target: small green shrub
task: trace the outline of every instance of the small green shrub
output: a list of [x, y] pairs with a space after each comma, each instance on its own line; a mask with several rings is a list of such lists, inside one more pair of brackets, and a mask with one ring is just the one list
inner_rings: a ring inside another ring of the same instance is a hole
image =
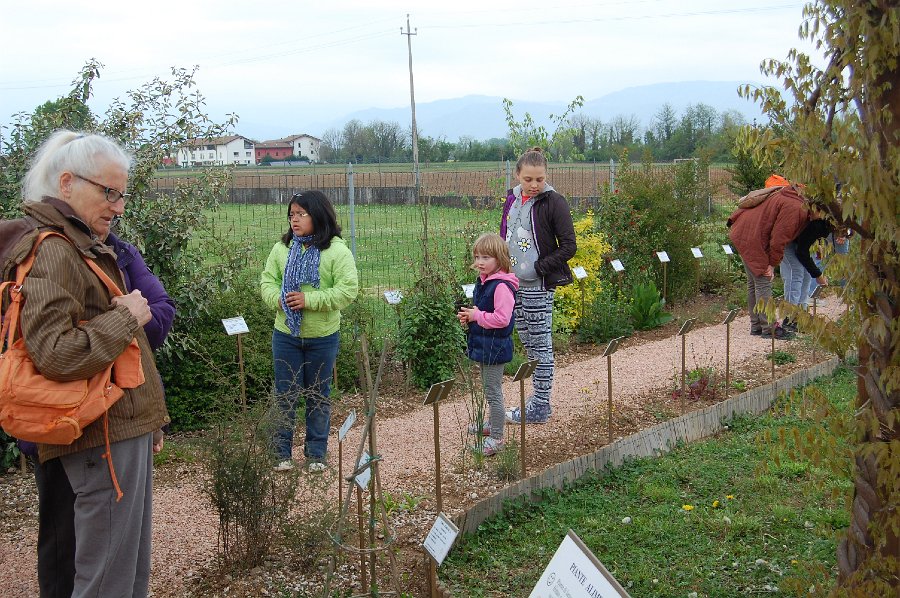
[[631, 335], [633, 329], [625, 301], [615, 289], [605, 286], [596, 297], [587, 315], [581, 322], [577, 331], [577, 337], [580, 342], [601, 344], [617, 337]]
[[293, 472], [274, 472], [273, 467], [273, 453], [271, 444], [276, 410], [271, 407], [274, 400], [270, 397], [270, 401], [261, 401], [245, 413], [236, 413], [230, 418], [221, 420], [210, 438], [205, 462], [208, 472], [203, 491], [212, 503], [219, 517], [219, 545], [220, 555], [226, 564], [241, 569], [250, 569], [262, 563], [276, 544], [271, 541], [287, 523], [294, 496], [296, 476]]
[[351, 391], [364, 387], [359, 378], [358, 352], [361, 346], [361, 340], [363, 333], [368, 341], [370, 349], [383, 346], [383, 331], [377, 330], [375, 325], [377, 298], [360, 296], [349, 307], [342, 311], [340, 342], [340, 347], [336, 362], [337, 376], [335, 387], [343, 391]]
[[635, 328], [641, 330], [654, 328], [662, 325], [672, 320], [673, 316], [669, 313], [664, 311], [664, 304], [656, 285], [651, 281], [633, 286], [632, 291], [632, 301], [630, 312], [632, 322]]
[[[703, 233], [698, 221], [698, 206], [705, 205], [704, 182], [689, 177], [675, 182], [674, 178], [660, 177], [648, 160], [634, 167], [628, 163], [626, 154], [617, 176], [620, 192], [602, 195], [596, 217], [598, 228], [612, 248], [612, 256], [621, 259], [626, 268], [623, 278], [626, 286], [634, 285], [650, 277], [659, 287], [663, 283], [662, 268], [654, 252], [666, 250], [671, 259], [667, 267], [667, 298], [673, 302], [696, 294], [696, 276], [697, 260], [692, 258], [690, 248], [702, 245]], [[603, 276], [610, 282], [614, 279], [611, 268], [603, 268]], [[681, 183], [690, 179], [691, 185]]]
[[785, 365], [789, 363], [796, 363], [796, 357], [792, 354], [785, 351], [777, 350], [773, 353], [769, 353], [766, 355], [766, 359], [771, 361], [774, 360], [775, 365]]
[[216, 413], [227, 411], [235, 406], [234, 396], [240, 397], [240, 379], [236, 338], [225, 333], [221, 320], [239, 315], [244, 317], [250, 331], [241, 338], [248, 403], [270, 394], [274, 377], [271, 349], [274, 315], [262, 301], [259, 291], [256, 272], [245, 272], [238, 276], [232, 289], [219, 294], [207, 312], [197, 317], [189, 332], [181, 333], [184, 350], [160, 354], [157, 361], [166, 391], [166, 397], [173, 428], [181, 430], [190, 430], [205, 427]]
[[519, 479], [521, 474], [520, 453], [517, 443], [510, 434], [503, 449], [492, 458], [495, 473], [501, 481], [511, 481]]
[[730, 292], [732, 288], [738, 285], [735, 270], [729, 270], [727, 262], [717, 259], [711, 258], [704, 261], [700, 271], [700, 291], [707, 294], [716, 295], [726, 295]]
[[4, 431], [0, 430], [0, 474], [8, 468], [15, 465], [19, 458], [20, 452], [16, 443], [15, 439], [5, 433]]
[[410, 365], [413, 384], [422, 391], [434, 383], [454, 377], [456, 361], [465, 347], [465, 338], [463, 329], [456, 318], [455, 306], [458, 298], [451, 286], [438, 274], [433, 273], [420, 279], [404, 298], [400, 305], [400, 329], [397, 348], [399, 356]]

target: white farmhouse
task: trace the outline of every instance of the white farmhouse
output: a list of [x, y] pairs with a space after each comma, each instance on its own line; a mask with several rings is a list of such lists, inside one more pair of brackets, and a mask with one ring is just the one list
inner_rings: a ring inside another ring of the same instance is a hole
[[305, 156], [312, 162], [319, 162], [321, 139], [312, 136], [307, 134], [298, 134], [282, 138], [279, 141], [290, 143], [293, 148], [293, 154], [297, 156]]
[[178, 150], [177, 164], [182, 167], [234, 165], [248, 165], [255, 164], [255, 150], [253, 141], [240, 135], [233, 135], [209, 139], [194, 139]]

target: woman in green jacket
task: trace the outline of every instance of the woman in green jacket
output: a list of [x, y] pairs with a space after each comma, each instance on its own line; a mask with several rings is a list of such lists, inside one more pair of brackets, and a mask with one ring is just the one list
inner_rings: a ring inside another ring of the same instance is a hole
[[297, 403], [302, 399], [305, 403], [306, 435], [304, 449], [308, 470], [315, 472], [324, 471], [331, 412], [330, 396], [332, 373], [339, 348], [340, 310], [346, 307], [357, 297], [358, 277], [353, 255], [341, 237], [334, 209], [329, 199], [321, 191], [308, 191], [293, 195], [288, 206], [289, 229], [271, 251], [261, 277], [261, 291], [264, 302], [276, 311], [272, 343], [276, 394], [280, 417], [276, 424], [274, 443], [279, 471], [293, 468], [291, 455]]

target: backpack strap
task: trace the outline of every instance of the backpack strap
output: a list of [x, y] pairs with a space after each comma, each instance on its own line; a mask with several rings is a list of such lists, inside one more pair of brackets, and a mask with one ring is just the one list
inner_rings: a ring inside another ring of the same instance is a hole
[[[7, 339], [7, 348], [12, 346], [16, 329], [17, 331], [21, 307], [21, 292], [25, 279], [33, 266], [37, 251], [40, 245], [47, 237], [54, 236], [60, 237], [71, 243], [70, 239], [63, 234], [50, 230], [39, 233], [30, 252], [17, 268], [15, 281], [8, 281], [0, 284], [0, 298], [8, 286], [10, 297], [10, 304], [3, 319], [2, 328], [0, 328], [0, 343], [5, 336]], [[122, 292], [116, 284], [93, 260], [81, 255], [83, 259], [96, 275], [105, 285], [113, 297], [122, 296]]]

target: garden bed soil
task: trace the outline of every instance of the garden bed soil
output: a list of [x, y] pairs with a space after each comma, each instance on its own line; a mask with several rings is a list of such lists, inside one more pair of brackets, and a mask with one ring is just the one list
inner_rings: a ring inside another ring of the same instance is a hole
[[[328, 559], [304, 573], [296, 564], [298, 555], [283, 554], [245, 574], [230, 573], [216, 567], [217, 517], [199, 488], [205, 472], [199, 463], [174, 457], [155, 471], [152, 596], [261, 596], [292, 592], [296, 595], [313, 595], [322, 586]], [[391, 520], [403, 590], [418, 596], [425, 595], [426, 568], [420, 545], [436, 517], [432, 407], [422, 407], [423, 393], [406, 389], [400, 369], [394, 366], [380, 393], [376, 421], [382, 488], [391, 495]], [[527, 426], [527, 474], [599, 449], [608, 439], [606, 358], [601, 357], [604, 346], [574, 345], [558, 355], [552, 403], [554, 411], [549, 424]], [[680, 384], [681, 340], [674, 336], [681, 324], [674, 322], [660, 329], [638, 333], [628, 338], [613, 357], [613, 439], [621, 438], [681, 413]], [[472, 411], [461, 390], [440, 405], [443, 511], [452, 516], [509, 484], [498, 476], [498, 456], [481, 462], [467, 448], [475, 440], [465, 432]], [[0, 477], [0, 596], [36, 596], [36, 500], [33, 477], [13, 474]], [[716, 373], [706, 391], [683, 402], [686, 410], [700, 409], [723, 399], [724, 327], [719, 324], [726, 311], [709, 298], [673, 310], [680, 318], [699, 317], [698, 327], [686, 337], [686, 369], [712, 368]], [[732, 378], [743, 391], [771, 381], [771, 364], [765, 357], [771, 348], [771, 340], [749, 335], [749, 319], [745, 312], [732, 323], [731, 348]], [[802, 335], [792, 341], [777, 341], [776, 349], [790, 353], [796, 361], [775, 367], [777, 378], [814, 364], [810, 340]], [[362, 395], [346, 394], [335, 408], [333, 423], [336, 428], [351, 408], [364, 413]], [[354, 587], [356, 562], [343, 557], [332, 587]], [[357, 422], [344, 443], [345, 473], [358, 445], [362, 425]], [[328, 499], [337, 502], [337, 446], [329, 446], [331, 488]], [[508, 407], [518, 404], [519, 385], [508, 380], [503, 387]], [[835, 300], [819, 312], [836, 317], [843, 308]], [[518, 438], [519, 427], [507, 427], [507, 437]], [[816, 362], [829, 357], [820, 349]], [[172, 442], [188, 444], [184, 438]]]

